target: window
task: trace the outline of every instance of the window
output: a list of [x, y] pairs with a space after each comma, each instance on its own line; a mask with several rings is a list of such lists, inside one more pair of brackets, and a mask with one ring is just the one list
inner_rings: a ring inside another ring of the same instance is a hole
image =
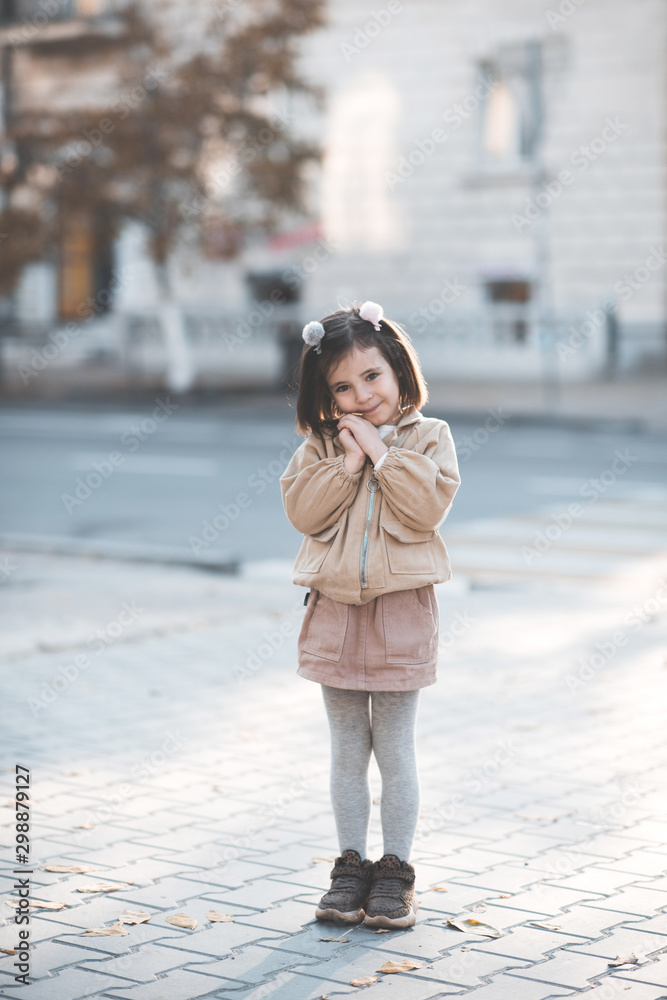
[[251, 272], [246, 275], [246, 279], [253, 301], [274, 301], [278, 303], [287, 305], [299, 302], [301, 297], [301, 286], [293, 282], [287, 282], [281, 271], [264, 271], [260, 272]]
[[532, 297], [532, 288], [529, 281], [512, 278], [487, 281], [485, 285], [486, 297], [490, 307], [492, 332], [495, 341], [523, 344], [527, 342], [530, 329], [529, 310]]
[[504, 46], [500, 49], [496, 58], [483, 64], [481, 70], [484, 81], [492, 85], [490, 94], [484, 105], [481, 141], [483, 158], [487, 166], [507, 166], [530, 162], [537, 153], [542, 114], [541, 75], [542, 56], [540, 42], [526, 42], [520, 44]]

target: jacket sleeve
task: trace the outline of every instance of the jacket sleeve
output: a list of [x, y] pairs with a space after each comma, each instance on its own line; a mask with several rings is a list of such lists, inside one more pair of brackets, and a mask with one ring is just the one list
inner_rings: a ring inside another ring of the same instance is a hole
[[436, 530], [445, 519], [460, 484], [460, 478], [455, 447], [448, 424], [439, 420], [432, 431], [418, 444], [418, 450], [390, 447], [385, 460], [376, 473], [383, 495], [384, 501], [397, 519], [410, 528], [423, 531]]
[[312, 434], [297, 450], [280, 480], [284, 508], [289, 520], [297, 530], [306, 535], [317, 534], [334, 524], [345, 510], [354, 502], [363, 473], [349, 474], [344, 467], [344, 454], [331, 458], [321, 457]]

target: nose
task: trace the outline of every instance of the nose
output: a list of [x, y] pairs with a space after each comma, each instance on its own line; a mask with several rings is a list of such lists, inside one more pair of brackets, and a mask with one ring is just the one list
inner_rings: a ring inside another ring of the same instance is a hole
[[357, 403], [362, 403], [367, 401], [371, 399], [373, 394], [373, 390], [370, 386], [366, 384], [362, 384], [356, 391], [356, 397]]

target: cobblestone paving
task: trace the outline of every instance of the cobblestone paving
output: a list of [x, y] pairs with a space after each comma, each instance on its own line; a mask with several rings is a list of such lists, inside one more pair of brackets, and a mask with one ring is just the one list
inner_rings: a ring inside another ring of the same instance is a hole
[[[583, 578], [579, 569], [524, 573], [475, 570], [439, 587], [442, 645], [439, 682], [422, 693], [419, 732], [423, 807], [414, 852], [420, 908], [414, 929], [378, 935], [358, 927], [347, 931], [313, 921], [314, 905], [325, 888], [337, 846], [328, 798], [328, 737], [319, 688], [295, 675], [295, 648], [303, 591], [290, 585], [284, 564], [250, 567], [240, 579], [212, 577], [193, 571], [10, 553], [14, 568], [6, 583], [0, 788], [3, 857], [0, 948], [15, 949], [18, 940], [8, 897], [13, 896], [13, 764], [32, 768], [32, 899], [63, 902], [62, 910], [33, 909], [29, 988], [14, 984], [14, 956], [0, 952], [0, 997], [36, 1000], [194, 1000], [198, 998], [308, 1000], [361, 993], [349, 982], [359, 976], [379, 976], [363, 995], [371, 1000], [426, 1000], [457, 995], [482, 1000], [542, 1000], [583, 995], [598, 1000], [658, 1000], [667, 996], [666, 603], [658, 597], [667, 574], [666, 556], [613, 552], [613, 573], [608, 560]], [[150, 922], [128, 927], [125, 937], [90, 937], [84, 930], [113, 924], [124, 908], [148, 910]], [[500, 930], [497, 939], [457, 931], [446, 920], [463, 912]], [[417, 970], [390, 976], [377, 971], [388, 958], [418, 960]], [[44, 871], [45, 864], [95, 865], [93, 873], [65, 875]], [[115, 892], [84, 894], [76, 890], [99, 879], [124, 884]], [[181, 911], [198, 920], [194, 930], [173, 926], [165, 918]], [[371, 830], [371, 857], [383, 851], [376, 807]], [[640, 962], [611, 968], [608, 962], [632, 952]], [[141, 609], [123, 625], [119, 617], [122, 603]], [[20, 621], [12, 603], [19, 598], [33, 610]], [[210, 923], [210, 909], [231, 915], [232, 922]]]

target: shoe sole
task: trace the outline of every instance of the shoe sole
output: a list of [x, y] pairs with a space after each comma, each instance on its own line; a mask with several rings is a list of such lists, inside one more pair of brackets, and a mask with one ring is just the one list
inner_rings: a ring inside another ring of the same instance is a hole
[[341, 912], [331, 908], [326, 909], [317, 909], [315, 915], [317, 920], [333, 922], [339, 925], [343, 926], [361, 923], [364, 919], [365, 915], [363, 908], [356, 911]]
[[396, 918], [391, 918], [385, 915], [370, 916], [366, 915], [363, 922], [364, 926], [372, 928], [378, 928], [390, 930], [397, 929], [405, 929], [414, 925], [416, 921], [416, 916], [419, 903], [415, 901], [411, 912], [404, 917]]

